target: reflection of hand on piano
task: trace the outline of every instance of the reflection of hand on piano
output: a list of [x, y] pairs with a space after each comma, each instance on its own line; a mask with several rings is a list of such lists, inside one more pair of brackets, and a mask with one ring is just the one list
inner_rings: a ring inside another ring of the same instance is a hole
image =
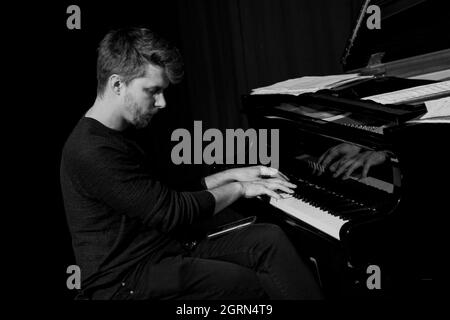
[[329, 149], [319, 158], [318, 165], [321, 169], [318, 173], [320, 175], [327, 169], [334, 174], [332, 176], [336, 178], [340, 176], [344, 179], [348, 179], [356, 169], [362, 168], [360, 179], [366, 178], [369, 170], [373, 166], [381, 164], [385, 162], [387, 158], [387, 152], [383, 151], [364, 150], [360, 147], [349, 143], [343, 143]]
[[[387, 158], [387, 153], [383, 151], [365, 151], [344, 162], [339, 164], [338, 170], [335, 170], [334, 177], [338, 177], [342, 174], [343, 179], [348, 179], [357, 168], [362, 168], [362, 172], [360, 178], [361, 179], [367, 178], [368, 172], [371, 167], [377, 165], [381, 164], [385, 162]], [[329, 169], [333, 171], [332, 167]]]

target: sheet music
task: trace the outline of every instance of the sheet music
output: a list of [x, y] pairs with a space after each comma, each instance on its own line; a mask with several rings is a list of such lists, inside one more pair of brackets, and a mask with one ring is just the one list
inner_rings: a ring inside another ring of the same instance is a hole
[[420, 117], [420, 119], [411, 120], [410, 123], [414, 122], [427, 123], [450, 123], [450, 97], [446, 97], [444, 98], [427, 101], [425, 103], [427, 109], [427, 113]]
[[322, 89], [329, 89], [363, 79], [371, 78], [374, 76], [362, 76], [356, 73], [351, 74], [345, 74], [322, 76], [307, 76], [288, 80], [276, 83], [272, 85], [255, 89], [252, 90], [252, 94], [285, 94], [298, 95], [309, 92], [315, 92]]
[[441, 82], [424, 85], [391, 92], [380, 94], [362, 98], [362, 100], [371, 100], [383, 104], [414, 103], [412, 102], [424, 101], [438, 98], [444, 96], [450, 96], [450, 80]]
[[450, 97], [447, 97], [439, 99], [425, 102], [426, 107], [427, 109], [427, 113], [420, 118], [423, 119], [450, 116]]

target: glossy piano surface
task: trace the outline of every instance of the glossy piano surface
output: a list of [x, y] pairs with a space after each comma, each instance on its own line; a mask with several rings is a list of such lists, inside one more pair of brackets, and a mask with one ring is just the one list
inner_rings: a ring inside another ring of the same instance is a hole
[[[351, 231], [352, 226], [358, 223], [381, 218], [391, 213], [400, 200], [401, 175], [396, 156], [394, 151], [388, 148], [388, 143], [381, 150], [345, 141], [341, 138], [325, 134], [319, 129], [319, 134], [309, 131], [300, 130], [291, 122], [284, 123], [284, 120], [262, 117], [266, 125], [270, 122], [280, 130], [280, 170], [288, 176], [293, 183], [297, 184], [296, 194], [292, 197], [280, 200], [271, 200], [270, 204], [286, 213], [288, 218], [294, 219], [301, 223], [306, 223], [319, 233], [323, 233], [339, 240], [343, 240]], [[355, 170], [348, 177], [344, 177], [346, 172], [337, 177], [332, 176], [338, 172], [333, 165], [343, 160], [342, 154], [328, 164], [327, 168], [322, 167], [324, 156], [332, 150], [343, 150], [347, 149], [353, 153], [346, 154], [347, 157], [368, 154], [375, 156], [380, 153], [384, 158], [382, 163], [372, 166], [365, 177], [361, 177], [362, 167]]]
[[[320, 175], [311, 173], [315, 170], [319, 173], [317, 160], [303, 161], [297, 163], [293, 161], [281, 170], [287, 174], [291, 181], [297, 185], [296, 193], [292, 195], [286, 195], [280, 200], [271, 199], [270, 204], [286, 213], [290, 217], [307, 224], [317, 230], [339, 240], [346, 235], [341, 236], [340, 231], [345, 232], [344, 225], [363, 220], [378, 218], [391, 212], [400, 199], [394, 193], [395, 188], [392, 177], [374, 177], [369, 174], [366, 178], [361, 178], [356, 174], [351, 175], [348, 179], [334, 178], [328, 171]], [[304, 154], [293, 159], [305, 158]]]

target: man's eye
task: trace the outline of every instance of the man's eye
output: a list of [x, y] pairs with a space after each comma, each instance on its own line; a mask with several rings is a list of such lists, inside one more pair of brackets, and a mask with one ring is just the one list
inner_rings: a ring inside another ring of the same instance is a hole
[[159, 93], [161, 91], [159, 90], [147, 90], [147, 93], [150, 95], [155, 95]]

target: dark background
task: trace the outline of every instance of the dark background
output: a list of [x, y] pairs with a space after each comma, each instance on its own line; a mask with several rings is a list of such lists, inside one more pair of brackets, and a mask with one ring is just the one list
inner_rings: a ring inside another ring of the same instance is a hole
[[[11, 43], [24, 46], [22, 64], [25, 68], [25, 87], [37, 87], [37, 93], [21, 89], [20, 99], [32, 99], [21, 111], [32, 124], [19, 147], [25, 152], [23, 171], [26, 177], [20, 184], [24, 186], [17, 200], [17, 208], [26, 207], [27, 216], [26, 227], [33, 229], [33, 239], [27, 239], [25, 248], [17, 254], [40, 268], [35, 297], [39, 298], [70, 299], [74, 296], [66, 287], [66, 267], [75, 263], [71, 248], [71, 242], [66, 223], [59, 182], [59, 164], [62, 147], [75, 124], [93, 103], [96, 95], [96, 49], [99, 42], [109, 29], [127, 26], [146, 26], [169, 38], [179, 47], [185, 61], [185, 77], [182, 83], [169, 88], [166, 96], [168, 107], [153, 120], [151, 127], [141, 132], [146, 144], [157, 155], [159, 170], [169, 184], [177, 185], [181, 177], [189, 177], [204, 173], [209, 168], [193, 165], [183, 168], [171, 166], [170, 157], [171, 144], [170, 135], [175, 128], [192, 129], [194, 120], [203, 120], [203, 128], [246, 128], [247, 122], [241, 111], [241, 95], [249, 93], [251, 89], [295, 77], [341, 73], [340, 59], [361, 5], [362, 0], [221, 0], [191, 0], [134, 1], [116, 2], [65, 1], [51, 4], [35, 4], [7, 13], [16, 18], [11, 27], [20, 33]], [[73, 3], [81, 7], [81, 30], [66, 29], [67, 7]], [[38, 294], [43, 289], [52, 296]], [[21, 21], [32, 22], [25, 27]]]

